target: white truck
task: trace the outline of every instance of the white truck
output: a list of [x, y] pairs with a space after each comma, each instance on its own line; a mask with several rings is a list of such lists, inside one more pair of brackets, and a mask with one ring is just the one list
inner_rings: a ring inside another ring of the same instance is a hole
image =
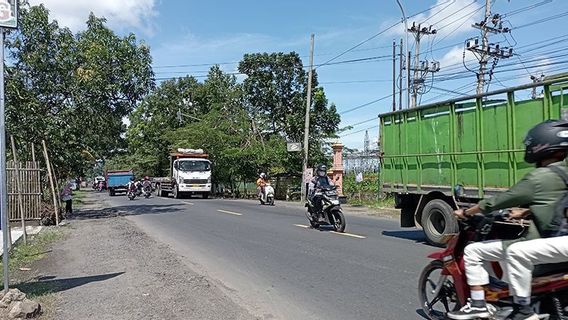
[[153, 180], [157, 196], [166, 197], [171, 194], [178, 199], [187, 196], [200, 194], [204, 199], [208, 198], [211, 193], [212, 188], [211, 177], [212, 176], [211, 163], [208, 159], [208, 155], [201, 149], [187, 149], [179, 148], [177, 151], [170, 154], [170, 176], [166, 178], [156, 178]]

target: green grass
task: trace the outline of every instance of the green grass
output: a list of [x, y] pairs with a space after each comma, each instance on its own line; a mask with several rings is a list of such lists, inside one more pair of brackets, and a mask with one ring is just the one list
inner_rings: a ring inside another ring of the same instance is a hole
[[[32, 278], [34, 273], [28, 273], [28, 271], [20, 271], [19, 269], [23, 267], [29, 267], [32, 263], [45, 257], [48, 253], [49, 248], [57, 241], [64, 238], [64, 231], [58, 228], [53, 227], [42, 230], [39, 234], [28, 238], [28, 242], [25, 246], [20, 238], [18, 242], [13, 248], [10, 254], [9, 266], [11, 277], [12, 286], [24, 292], [28, 298], [38, 302], [42, 308], [42, 312], [40, 319], [50, 320], [55, 318], [56, 307], [58, 298], [55, 292], [53, 284], [38, 281]], [[0, 262], [0, 269], [3, 267]]]
[[388, 197], [384, 199], [372, 200], [367, 199], [363, 198], [360, 201], [357, 196], [355, 196], [348, 199], [348, 204], [353, 205], [359, 205], [377, 209], [382, 208], [394, 208], [395, 205], [393, 197]]
[[[28, 238], [28, 243], [23, 245], [22, 239], [14, 246], [10, 254], [9, 267], [11, 271], [17, 270], [22, 267], [26, 267], [33, 262], [42, 259], [45, 255], [50, 245], [58, 240], [63, 238], [64, 235], [62, 230], [53, 228], [54, 229], [45, 229], [41, 232], [33, 237]], [[2, 266], [1, 262], [0, 266]]]
[[74, 191], [73, 194], [73, 204], [82, 204], [84, 199], [86, 196], [86, 192], [81, 190], [77, 191]]

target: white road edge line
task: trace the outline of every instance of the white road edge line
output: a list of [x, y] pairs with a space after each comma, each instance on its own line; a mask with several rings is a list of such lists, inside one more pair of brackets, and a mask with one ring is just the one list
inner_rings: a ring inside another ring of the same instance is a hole
[[[366, 236], [357, 235], [357, 234], [346, 233], [342, 233], [334, 231], [329, 231], [330, 233], [340, 235], [347, 236], [360, 239], [366, 239]], [[295, 224], [293, 225], [299, 227], [304, 228], [310, 228], [310, 226], [298, 224]]]
[[330, 231], [330, 233], [331, 233], [339, 235], [347, 236], [360, 239], [364, 239], [367, 237], [363, 236], [349, 233], [343, 233], [334, 231]]
[[234, 215], [238, 216], [242, 216], [242, 214], [240, 213], [238, 213], [230, 211], [222, 210], [218, 209], [217, 211], [223, 213]]

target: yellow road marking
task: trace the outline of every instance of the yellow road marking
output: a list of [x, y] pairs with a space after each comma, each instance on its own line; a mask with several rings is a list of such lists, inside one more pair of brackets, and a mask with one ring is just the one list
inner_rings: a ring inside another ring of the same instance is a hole
[[222, 210], [218, 209], [217, 211], [223, 213], [234, 215], [238, 216], [242, 216], [242, 214], [240, 213], [238, 213], [230, 211]]
[[[330, 233], [340, 235], [356, 238], [361, 239], [366, 239], [366, 236], [359, 235], [355, 234], [347, 233], [342, 233], [334, 231], [329, 231]], [[310, 226], [298, 224], [294, 224], [294, 226], [295, 226], [303, 228], [310, 228]]]
[[364, 239], [367, 237], [363, 236], [349, 233], [342, 233], [334, 231], [330, 231], [330, 233], [331, 233], [339, 235], [347, 236], [360, 239]]

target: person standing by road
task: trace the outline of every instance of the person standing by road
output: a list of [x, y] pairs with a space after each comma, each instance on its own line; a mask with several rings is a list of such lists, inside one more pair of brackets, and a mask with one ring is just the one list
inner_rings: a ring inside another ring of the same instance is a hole
[[65, 214], [66, 216], [72, 214], [72, 205], [73, 193], [71, 181], [67, 182], [60, 195], [62, 200], [66, 202], [65, 210]]

